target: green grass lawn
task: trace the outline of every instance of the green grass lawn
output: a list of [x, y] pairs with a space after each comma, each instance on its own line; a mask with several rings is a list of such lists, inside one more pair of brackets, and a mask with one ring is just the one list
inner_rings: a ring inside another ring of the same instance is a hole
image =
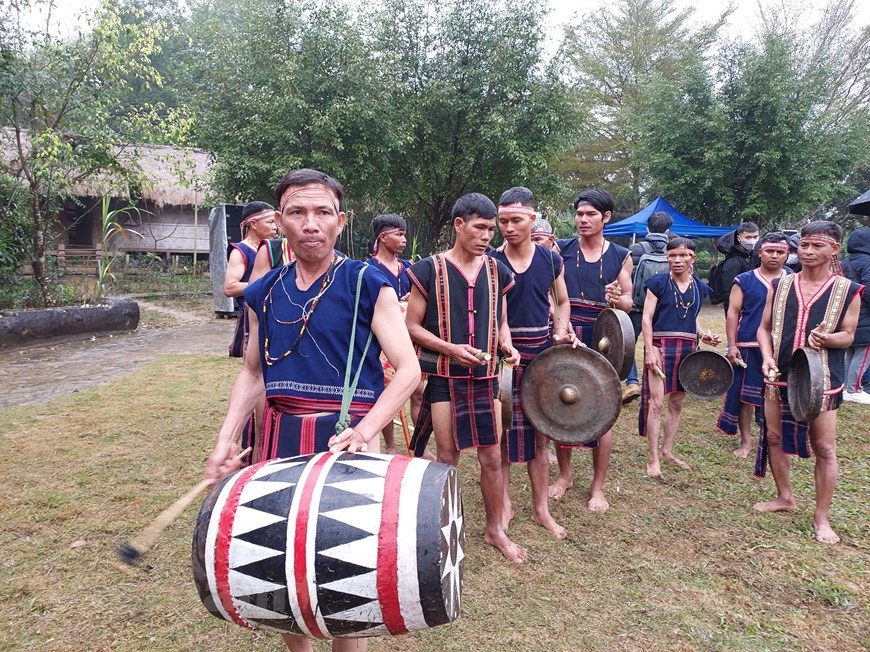
[[[786, 514], [753, 514], [752, 503], [773, 495], [772, 479], [754, 480], [751, 460], [737, 460], [730, 452], [737, 443], [714, 429], [720, 403], [688, 400], [676, 446], [693, 471], [664, 465], [665, 480], [651, 481], [645, 474], [645, 442], [636, 435], [637, 403], [625, 409], [614, 430], [615, 445], [607, 486], [611, 510], [601, 515], [585, 510], [592, 463], [587, 452], [574, 454], [575, 487], [551, 507], [556, 519], [570, 530], [567, 540], [557, 541], [529, 521], [530, 493], [525, 468], [514, 468], [512, 491], [516, 515], [509, 534], [530, 551], [528, 563], [513, 566], [482, 542], [483, 516], [474, 455], [464, 454], [461, 464], [468, 544], [462, 616], [456, 623], [419, 634], [372, 641], [371, 650], [864, 650], [870, 647], [867, 600], [870, 587], [868, 501], [870, 408], [847, 404], [839, 412], [840, 479], [831, 517], [844, 542], [834, 547], [815, 543], [812, 534], [812, 461], [796, 460], [793, 472], [799, 510]], [[169, 529], [136, 570], [125, 574], [115, 567], [114, 550], [119, 541], [135, 536], [156, 515], [200, 479], [240, 361], [218, 357], [166, 357], [109, 384], [41, 405], [0, 409], [0, 625], [0, 650], [282, 650], [277, 634], [251, 632], [213, 618], [199, 602], [190, 573], [190, 540], [197, 509], [192, 507]]]

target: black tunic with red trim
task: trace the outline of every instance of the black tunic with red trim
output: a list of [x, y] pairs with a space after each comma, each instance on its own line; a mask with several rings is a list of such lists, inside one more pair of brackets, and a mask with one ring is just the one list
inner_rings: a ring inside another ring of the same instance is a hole
[[406, 271], [411, 281], [428, 301], [423, 326], [442, 340], [455, 344], [467, 344], [490, 354], [491, 358], [487, 364], [468, 368], [435, 351], [417, 346], [422, 372], [431, 375], [455, 378], [494, 378], [497, 374], [498, 332], [502, 317], [502, 298], [514, 285], [513, 276], [504, 264], [488, 256], [482, 257], [480, 266], [475, 276], [469, 279], [457, 266], [442, 254], [436, 254], [415, 264]]
[[[803, 274], [799, 273], [773, 280], [774, 294], [771, 310], [771, 331], [773, 342], [773, 353], [781, 376], [776, 385], [787, 386], [789, 365], [794, 351], [807, 345], [809, 333], [820, 325], [830, 334], [840, 329], [849, 305], [855, 296], [863, 293], [864, 287], [841, 276], [833, 275], [810, 297], [802, 291]], [[824, 373], [825, 398], [841, 394], [845, 377], [845, 349], [823, 348], [819, 351]], [[835, 409], [840, 402], [827, 400], [823, 409]]]

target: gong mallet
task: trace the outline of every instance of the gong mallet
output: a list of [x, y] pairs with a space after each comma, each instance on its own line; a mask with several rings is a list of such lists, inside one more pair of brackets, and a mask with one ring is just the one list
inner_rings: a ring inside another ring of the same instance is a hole
[[[127, 568], [135, 565], [139, 558], [152, 547], [161, 533], [203, 492], [214, 482], [209, 479], [204, 479], [162, 512], [143, 530], [139, 536], [132, 540], [121, 542], [116, 551], [116, 555]], [[235, 456], [233, 460], [239, 460], [252, 451], [252, 447], [248, 447]]]

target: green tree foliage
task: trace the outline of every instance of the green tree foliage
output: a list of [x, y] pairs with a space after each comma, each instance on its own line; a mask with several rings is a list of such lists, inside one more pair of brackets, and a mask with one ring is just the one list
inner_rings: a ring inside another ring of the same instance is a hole
[[555, 185], [547, 170], [549, 161], [574, 129], [576, 117], [565, 85], [560, 82], [556, 65], [544, 65], [542, 15], [538, 5], [517, 2], [499, 3], [483, 0], [432, 3], [427, 1], [399, 0], [387, 3], [377, 19], [376, 55], [385, 65], [384, 87], [389, 89], [390, 113], [398, 120], [398, 148], [390, 155], [383, 194], [392, 204], [400, 206], [431, 228], [424, 241], [441, 233], [449, 223], [451, 206], [458, 196], [475, 190], [496, 197], [506, 188], [522, 183], [533, 187], [541, 197], [552, 195]]
[[345, 182], [351, 195], [360, 199], [374, 196], [381, 180], [391, 137], [389, 119], [377, 80], [377, 62], [370, 57], [359, 28], [347, 9], [333, 4], [320, 6], [271, 0], [238, 3], [233, 0], [215, 0], [196, 7], [193, 12], [194, 46], [200, 55], [193, 62], [199, 83], [197, 103], [199, 144], [216, 153], [215, 185], [223, 198], [268, 198], [279, 176], [291, 168], [304, 166], [322, 169]]
[[564, 49], [575, 100], [592, 118], [578, 135], [576, 145], [561, 157], [559, 168], [575, 188], [595, 186], [607, 188], [613, 193], [622, 209], [632, 212], [640, 208], [646, 177], [644, 166], [637, 153], [640, 142], [637, 120], [645, 113], [646, 85], [655, 78], [677, 83], [692, 62], [696, 62], [715, 39], [716, 33], [728, 15], [727, 10], [714, 24], [693, 28], [688, 23], [695, 9], [678, 9], [675, 0], [620, 0], [615, 5], [603, 8], [578, 21], [567, 30]]
[[130, 136], [166, 130], [168, 120], [148, 104], [129, 105], [129, 80], [156, 81], [150, 58], [159, 50], [160, 28], [146, 23], [131, 25], [122, 21], [122, 7], [116, 0], [106, 0], [97, 12], [90, 32], [68, 40], [56, 38], [46, 32], [30, 32], [16, 14], [27, 9], [26, 3], [8, 6], [3, 17], [2, 65], [0, 69], [0, 122], [4, 157], [0, 172], [4, 194], [17, 197], [16, 202], [3, 201], [4, 206], [14, 206], [28, 237], [21, 244], [47, 306], [53, 303], [46, 255], [57, 232], [59, 212], [67, 200], [83, 192], [84, 185], [101, 180], [116, 187], [137, 184], [135, 171], [121, 165], [120, 157], [133, 140]]
[[390, 0], [377, 10], [360, 16], [334, 1], [315, 6], [267, 0], [241, 4], [224, 0], [213, 0], [194, 8], [195, 46], [201, 53], [196, 72], [202, 83], [196, 103], [202, 145], [217, 153], [216, 184], [222, 197], [266, 197], [279, 175], [291, 167], [306, 166], [322, 169], [345, 182], [356, 209], [367, 212], [388, 208], [411, 216], [424, 251], [446, 227], [453, 202], [461, 194], [475, 190], [495, 195], [513, 184], [526, 183], [544, 191], [555, 185], [546, 171], [548, 161], [562, 144], [574, 115], [556, 71], [542, 64], [540, 9], [519, 2]]
[[757, 42], [740, 42], [722, 50], [717, 71], [709, 73], [698, 60], [678, 82], [660, 78], [649, 87], [648, 109], [638, 122], [643, 137], [640, 156], [653, 179], [652, 190], [665, 194], [690, 214], [709, 223], [727, 224], [749, 219], [765, 226], [784, 225], [821, 211], [835, 200], [856, 192], [844, 182], [858, 163], [867, 160], [868, 110], [866, 102], [868, 87], [867, 67], [855, 66], [855, 56], [867, 61], [868, 31], [856, 32], [844, 18], [850, 14], [852, 2], [832, 2], [822, 22], [803, 33], [794, 31], [793, 22], [769, 17]]

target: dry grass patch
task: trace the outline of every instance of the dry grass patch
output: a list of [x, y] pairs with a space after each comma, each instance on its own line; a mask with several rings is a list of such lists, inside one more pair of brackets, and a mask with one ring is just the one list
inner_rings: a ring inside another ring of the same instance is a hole
[[[512, 469], [515, 517], [510, 536], [530, 549], [529, 562], [512, 566], [482, 542], [483, 515], [474, 455], [464, 454], [461, 464], [469, 543], [462, 618], [453, 625], [410, 636], [372, 641], [371, 650], [861, 650], [869, 647], [867, 609], [870, 530], [866, 516], [870, 409], [849, 404], [840, 411], [841, 480], [831, 516], [845, 542], [832, 548], [813, 542], [811, 521], [812, 469], [810, 461], [796, 461], [793, 474], [800, 508], [791, 514], [758, 515], [750, 505], [773, 492], [772, 480], [754, 481], [751, 462], [730, 455], [736, 443], [713, 428], [719, 405], [688, 400], [677, 448], [694, 468], [688, 471], [665, 465], [665, 481], [655, 482], [645, 476], [645, 442], [636, 435], [637, 406], [627, 408], [614, 430], [615, 446], [607, 487], [612, 510], [600, 515], [585, 510], [592, 463], [587, 452], [574, 455], [575, 487], [551, 507], [557, 520], [569, 529], [569, 539], [558, 542], [528, 520], [531, 500], [525, 468]], [[214, 619], [199, 603], [190, 574], [189, 549], [196, 509], [184, 513], [133, 573], [120, 573], [114, 565], [116, 543], [135, 535], [160, 511], [200, 479], [239, 361], [215, 357], [166, 357], [110, 384], [41, 405], [0, 410], [0, 514], [4, 526], [0, 534], [0, 649], [60, 650], [282, 650], [278, 636], [250, 632]]]

